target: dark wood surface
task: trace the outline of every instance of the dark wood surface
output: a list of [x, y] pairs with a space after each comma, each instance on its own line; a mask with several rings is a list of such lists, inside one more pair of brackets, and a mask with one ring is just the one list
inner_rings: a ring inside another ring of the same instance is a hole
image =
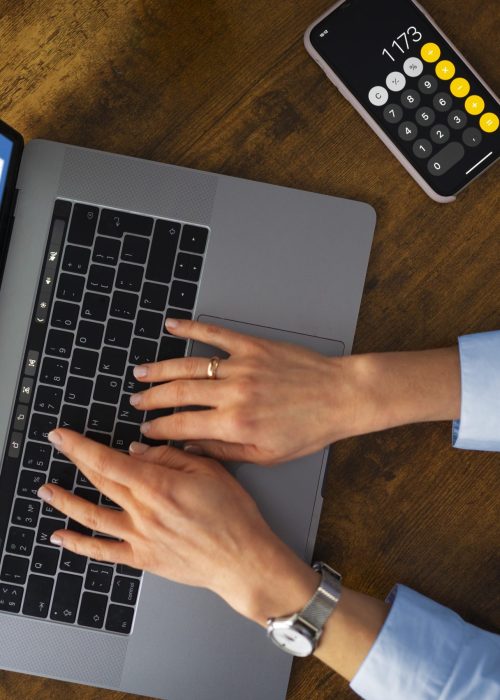
[[[414, 183], [368, 127], [331, 85], [302, 48], [302, 34], [307, 25], [329, 6], [328, 0], [282, 0], [276, 4], [263, 0], [39, 0], [13, 2], [1, 0], [2, 65], [0, 71], [0, 117], [22, 132], [26, 140], [40, 137], [361, 200], [374, 205], [379, 219], [355, 341], [355, 352], [436, 347], [454, 343], [458, 334], [499, 328], [500, 243], [497, 169], [491, 169], [450, 205], [435, 204]], [[346, 584], [382, 598], [398, 580], [453, 608], [472, 622], [499, 631], [498, 488], [500, 457], [495, 454], [455, 451], [450, 447], [450, 424], [413, 426], [346, 441], [334, 447], [316, 553], [345, 573]], [[427, 9], [494, 89], [498, 90], [496, 38], [500, 28], [494, 0], [424, 0]], [[0, 699], [66, 700], [72, 692], [81, 700], [117, 700], [133, 696], [0, 671]], [[289, 700], [346, 700], [355, 697], [343, 680], [315, 659], [295, 662], [288, 694]]]

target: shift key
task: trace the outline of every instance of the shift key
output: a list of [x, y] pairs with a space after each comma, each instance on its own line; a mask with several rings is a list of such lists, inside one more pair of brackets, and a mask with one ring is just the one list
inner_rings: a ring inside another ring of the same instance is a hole
[[75, 622], [83, 581], [83, 577], [65, 573], [59, 573], [54, 593], [53, 601], [50, 614], [51, 619], [69, 623]]

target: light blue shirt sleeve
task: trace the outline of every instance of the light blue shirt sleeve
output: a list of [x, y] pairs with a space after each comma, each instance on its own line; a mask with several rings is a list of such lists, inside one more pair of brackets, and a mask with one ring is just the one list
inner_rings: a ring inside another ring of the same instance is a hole
[[480, 450], [500, 451], [500, 331], [489, 332], [459, 337], [459, 347], [461, 371], [461, 420], [453, 423], [453, 445], [458, 448]]
[[465, 622], [459, 615], [404, 586], [398, 584], [388, 597], [392, 605], [385, 623], [371, 649], [351, 683], [351, 688], [365, 700], [500, 700], [500, 636], [485, 631]]

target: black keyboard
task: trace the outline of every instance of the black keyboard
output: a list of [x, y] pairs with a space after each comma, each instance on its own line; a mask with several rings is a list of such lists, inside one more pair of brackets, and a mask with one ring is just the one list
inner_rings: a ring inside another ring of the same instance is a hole
[[192, 318], [208, 235], [204, 227], [57, 199], [54, 208], [33, 317], [29, 331], [0, 479], [0, 611], [124, 634], [131, 632], [143, 572], [123, 565], [98, 562], [49, 544], [52, 532], [64, 527], [102, 538], [36, 498], [38, 488], [46, 482], [57, 484], [92, 502], [111, 508], [119, 507], [97, 491], [81, 472], [49, 443], [46, 435], [57, 426], [68, 427], [119, 450], [127, 451], [131, 441], [140, 440], [155, 444], [141, 435], [139, 427], [144, 420], [171, 413], [171, 409], [146, 413], [135, 410], [129, 403], [130, 394], [150, 386], [136, 381], [131, 370], [136, 364], [184, 356], [187, 342], [169, 335], [164, 326], [166, 317]]

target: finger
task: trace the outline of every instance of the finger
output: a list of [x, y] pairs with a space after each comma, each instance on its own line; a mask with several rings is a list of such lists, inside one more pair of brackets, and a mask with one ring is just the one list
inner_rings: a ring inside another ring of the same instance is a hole
[[55, 485], [44, 485], [38, 491], [38, 496], [43, 500], [76, 521], [92, 530], [105, 533], [115, 537], [124, 538], [125, 520], [122, 512], [102, 506], [98, 506]]
[[167, 445], [163, 445], [150, 447], [144, 443], [136, 442], [132, 442], [129, 447], [129, 451], [134, 455], [140, 455], [141, 461], [158, 464], [172, 469], [183, 470], [187, 469], [192, 463], [192, 459], [186, 459], [186, 455], [184, 451]]
[[[207, 379], [208, 375], [208, 368], [210, 360], [207, 358], [191, 357], [165, 360], [159, 362], [135, 366], [133, 372], [135, 377], [140, 381], [151, 382], [170, 381], [180, 379]], [[227, 360], [221, 359], [217, 369], [217, 379], [224, 379], [228, 377], [228, 364]]]
[[184, 451], [193, 454], [208, 456], [221, 461], [246, 461], [251, 459], [251, 447], [237, 443], [230, 443], [217, 440], [197, 440], [185, 444]]
[[140, 428], [141, 432], [145, 435], [153, 439], [164, 440], [176, 440], [223, 439], [224, 435], [224, 431], [219, 414], [216, 409], [209, 409], [200, 411], [181, 411], [168, 416], [161, 417], [149, 422], [143, 423]]
[[88, 557], [95, 560], [122, 563], [128, 565], [132, 565], [132, 551], [129, 542], [117, 542], [104, 538], [87, 536], [70, 530], [56, 530], [51, 537], [51, 542], [77, 554]]
[[178, 380], [154, 386], [145, 391], [132, 394], [130, 398], [131, 405], [140, 410], [148, 410], [167, 407], [171, 408], [187, 406], [198, 406], [217, 407], [224, 393], [216, 382], [207, 379], [194, 381], [186, 380]]
[[167, 318], [166, 323], [167, 330], [174, 335], [199, 341], [223, 350], [231, 354], [244, 352], [249, 349], [252, 340], [250, 336], [234, 332], [220, 326], [202, 323], [190, 320], [174, 318]]

